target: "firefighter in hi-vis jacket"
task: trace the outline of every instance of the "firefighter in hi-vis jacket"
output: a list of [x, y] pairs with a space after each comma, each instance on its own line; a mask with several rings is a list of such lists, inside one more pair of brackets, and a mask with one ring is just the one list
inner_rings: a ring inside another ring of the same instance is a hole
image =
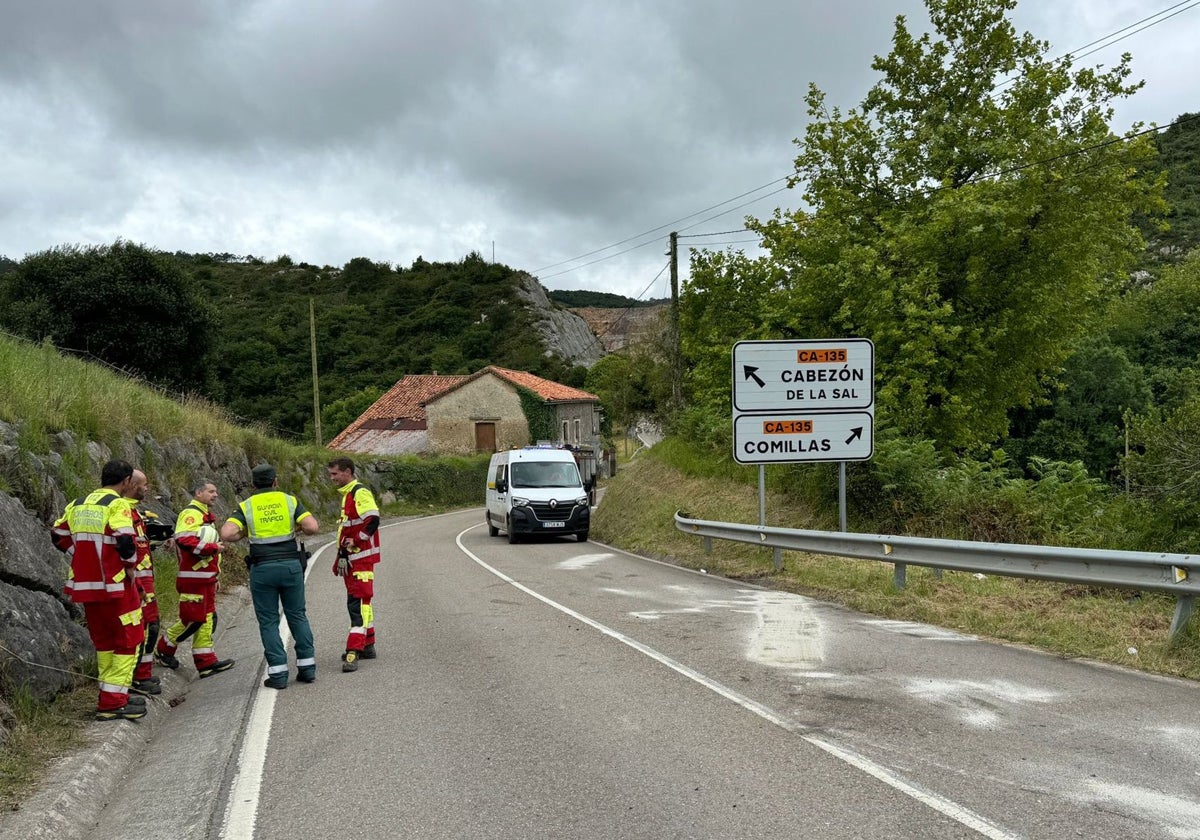
[[337, 537], [338, 553], [333, 566], [333, 573], [343, 578], [346, 588], [350, 627], [341, 669], [345, 672], [357, 671], [359, 659], [376, 659], [374, 616], [372, 602], [374, 591], [374, 569], [380, 558], [378, 527], [380, 520], [378, 506], [371, 491], [355, 478], [355, 467], [352, 459], [341, 457], [327, 463], [329, 478], [342, 495], [342, 508]]
[[236, 660], [222, 660], [217, 657], [213, 645], [213, 638], [217, 624], [216, 598], [222, 546], [214, 524], [216, 517], [209, 509], [219, 494], [214, 482], [204, 479], [193, 487], [193, 499], [180, 513], [176, 523], [174, 538], [179, 564], [176, 586], [179, 597], [179, 619], [159, 640], [155, 649], [155, 659], [159, 664], [172, 670], [181, 666], [175, 655], [178, 645], [191, 638], [193, 663], [200, 677], [205, 678], [232, 668]]
[[73, 603], [82, 604], [89, 634], [97, 653], [99, 692], [96, 714], [98, 720], [138, 719], [146, 715], [145, 697], [129, 693], [143, 635], [142, 610], [134, 575], [137, 551], [129, 497], [135, 488], [134, 468], [124, 460], [111, 460], [102, 467], [100, 488], [69, 503], [52, 530], [52, 543], [70, 557], [71, 569], [63, 590]]

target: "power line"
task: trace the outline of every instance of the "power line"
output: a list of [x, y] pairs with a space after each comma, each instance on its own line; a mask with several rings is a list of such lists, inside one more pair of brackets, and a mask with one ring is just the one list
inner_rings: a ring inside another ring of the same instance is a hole
[[[751, 201], [738, 205], [727, 210], [679, 229], [681, 231], [690, 229], [716, 219], [733, 211], [757, 202], [758, 201], [784, 191], [791, 188], [789, 186], [785, 186], [757, 198]], [[784, 178], [790, 179], [791, 175]]]
[[745, 227], [736, 230], [713, 232], [708, 233], [683, 235], [679, 236], [680, 239], [689, 238], [696, 238], [732, 234], [737, 234], [745, 232], [746, 228]]
[[[595, 250], [552, 264], [535, 269], [531, 273], [536, 274], [541, 271], [559, 266], [594, 255], [642, 237], [661, 231], [669, 227], [762, 190], [790, 177], [783, 176], [738, 195], [675, 220]], [[610, 256], [615, 256], [649, 243], [642, 244]]]
[[[975, 183], [985, 179], [996, 178], [1011, 174], [1042, 165], [1122, 143], [1144, 135], [1158, 132], [1199, 119], [1200, 114], [1190, 114], [1162, 126], [1155, 126], [1124, 136], [1111, 138], [1106, 141], [1075, 149], [1047, 158], [1038, 160], [1004, 169], [991, 174], [981, 174], [964, 181], [963, 185]], [[928, 190], [930, 194], [949, 187], [943, 185], [939, 185]]]
[[1200, 2], [1193, 2], [1191, 5], [1161, 19], [1148, 24], [1108, 43], [1077, 55], [1072, 54], [1071, 58], [1076, 60], [1084, 58], [1110, 46], [1124, 39], [1165, 21], [1177, 15], [1196, 7]]
[[[593, 333], [594, 342], [599, 345], [603, 352], [608, 352], [601, 340], [604, 336], [608, 335], [611, 329], [621, 322], [627, 314], [637, 307], [631, 305], [623, 308], [618, 316], [612, 320], [609, 328], [600, 333]], [[666, 271], [670, 264], [669, 260], [663, 266], [658, 273], [634, 300], [639, 301], [653, 287]]]
[[[1076, 60], [1086, 57], [1200, 5], [1200, 0], [1183, 0], [1080, 47], [1058, 58], [1069, 57]], [[533, 274], [595, 255], [640, 238], [659, 232], [672, 226], [760, 191], [777, 183], [791, 179], [793, 175], [786, 175], [724, 201], [598, 249], [533, 270]], [[652, 244], [655, 240], [649, 240], [609, 255], [547, 275], [544, 279], [556, 277], [624, 254]], [[788, 189], [790, 184], [677, 230], [688, 230]], [[992, 90], [992, 96], [1001, 88], [1022, 78], [1023, 73], [998, 83]], [[1026, 167], [1054, 161], [1056, 157], [997, 173], [994, 177], [1014, 172]], [[1120, 142], [1120, 138], [1107, 143], [1070, 152], [1066, 156]], [[720, 233], [689, 235], [694, 236], [714, 236]], [[1094, 47], [1085, 53], [1079, 51]], [[965, 183], [972, 183], [977, 179], [972, 179]]]
[[[1079, 59], [1085, 57], [1105, 48], [1190, 9], [1200, 4], [1197, 0], [1183, 0], [1117, 30], [1061, 55], [1051, 61], [1057, 61], [1063, 58]], [[1001, 88], [1013, 83], [1024, 77], [1025, 73], [1020, 73], [998, 83], [993, 89], [993, 94]], [[1146, 23], [1171, 11], [1175, 12], [1151, 23]], [[1127, 31], [1139, 26], [1144, 23], [1148, 24], [1132, 32]], [[1097, 47], [1089, 52], [1080, 52], [1091, 47]], [[1110, 41], [1117, 35], [1122, 36]]]

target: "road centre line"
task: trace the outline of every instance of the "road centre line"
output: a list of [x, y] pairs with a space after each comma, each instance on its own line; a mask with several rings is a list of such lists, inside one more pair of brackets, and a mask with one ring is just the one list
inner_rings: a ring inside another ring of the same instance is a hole
[[482, 527], [482, 523], [468, 528], [458, 534], [456, 542], [461, 551], [488, 572], [530, 596], [563, 613], [624, 644], [766, 720], [795, 735], [817, 748], [991, 840], [1019, 840], [1019, 836], [1008, 832], [967, 808], [939, 795], [923, 790], [855, 751], [825, 738], [809, 734], [806, 727], [793, 721], [768, 707], [679, 662], [649, 646], [551, 599], [533, 590], [486, 563], [463, 544], [462, 537], [470, 531]]
[[[266, 755], [278, 690], [268, 689], [260, 684], [248, 719], [219, 837], [223, 840], [253, 840], [257, 817]], [[286, 618], [281, 609], [279, 620], [279, 630], [285, 649], [293, 640], [286, 622]], [[315, 561], [332, 542], [319, 547], [309, 560]], [[310, 562], [305, 572], [305, 581], [315, 566], [315, 562]], [[264, 662], [262, 676], [268, 678], [267, 666]]]
[[[253, 840], [258, 812], [265, 761], [275, 706], [279, 691], [259, 684], [252, 709], [248, 720], [219, 836], [223, 840]], [[285, 648], [293, 641], [286, 623], [286, 618], [281, 612], [279, 626]], [[305, 583], [320, 554], [334, 542], [320, 546], [313, 554], [305, 574]], [[381, 526], [381, 530], [416, 520], [406, 520]], [[267, 678], [267, 667], [264, 663], [262, 677]]]

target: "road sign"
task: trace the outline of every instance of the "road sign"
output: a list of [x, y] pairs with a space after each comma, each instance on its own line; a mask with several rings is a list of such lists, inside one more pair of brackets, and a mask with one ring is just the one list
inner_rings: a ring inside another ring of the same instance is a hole
[[827, 412], [781, 412], [734, 415], [734, 459], [739, 463], [748, 464], [870, 460], [873, 453], [873, 413], [869, 411]]
[[806, 411], [844, 411], [868, 409], [873, 406], [874, 345], [869, 339], [852, 338], [823, 340], [739, 341], [733, 346], [733, 407], [735, 415], [744, 412]]

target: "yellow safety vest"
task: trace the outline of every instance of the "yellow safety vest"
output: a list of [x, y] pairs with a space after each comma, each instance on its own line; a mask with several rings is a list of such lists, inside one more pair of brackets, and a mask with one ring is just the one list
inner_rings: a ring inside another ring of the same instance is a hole
[[[282, 556], [285, 552], [278, 550], [288, 543], [295, 549], [295, 513], [298, 503], [295, 497], [278, 490], [269, 490], [252, 495], [238, 505], [245, 519], [251, 560]], [[271, 546], [278, 546], [272, 551]]]

